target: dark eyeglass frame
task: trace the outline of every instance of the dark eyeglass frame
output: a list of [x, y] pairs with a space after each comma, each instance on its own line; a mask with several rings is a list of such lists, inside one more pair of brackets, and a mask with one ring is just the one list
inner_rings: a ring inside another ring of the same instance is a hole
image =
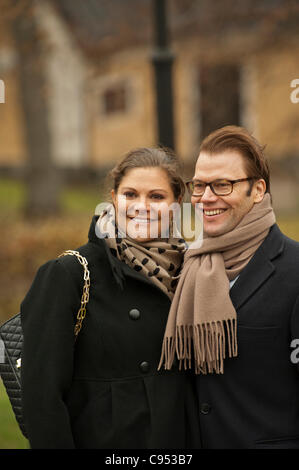
[[[195, 184], [193, 180], [185, 182], [186, 185], [190, 194], [194, 196], [195, 197], [202, 197], [204, 194], [207, 186], [209, 186], [212, 192], [217, 196], [225, 196], [230, 195], [233, 191], [234, 187], [234, 183], [235, 184], [240, 182], [253, 180], [256, 178], [252, 177], [246, 177], [248, 178], [243, 178], [234, 180], [222, 179], [218, 179], [211, 182], [205, 182], [198, 180], [200, 182], [205, 184], [204, 190], [202, 194], [198, 195], [192, 191], [191, 184]], [[220, 181], [224, 181], [230, 183], [231, 185], [231, 191], [227, 193], [223, 194], [217, 194], [217, 193], [213, 187], [214, 182], [215, 183], [220, 182]]]

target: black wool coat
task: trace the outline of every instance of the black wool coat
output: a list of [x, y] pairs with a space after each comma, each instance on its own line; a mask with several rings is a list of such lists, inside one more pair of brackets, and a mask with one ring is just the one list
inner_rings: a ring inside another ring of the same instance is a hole
[[83, 268], [75, 257], [68, 256], [49, 261], [40, 267], [32, 285], [21, 305], [21, 315], [24, 338], [22, 358], [22, 398], [25, 423], [32, 448], [116, 448], [121, 449], [174, 448], [197, 448], [199, 444], [197, 399], [194, 388], [194, 378], [191, 373], [180, 371], [175, 366], [172, 371], [156, 370], [159, 362], [163, 337], [170, 305], [170, 299], [147, 278], [113, 256], [103, 240], [97, 238], [95, 231], [96, 215], [90, 227], [88, 243], [77, 250], [88, 259], [91, 280], [90, 295], [86, 317], [77, 340], [74, 345], [74, 330], [75, 318], [80, 305], [83, 283]]
[[275, 223], [262, 244], [242, 272], [230, 291], [231, 298], [237, 312], [238, 357], [224, 360], [224, 375], [214, 375], [198, 376], [197, 381], [200, 411], [201, 445], [204, 449], [269, 448], [299, 448], [299, 387], [298, 354], [291, 345], [292, 341], [299, 338], [299, 244], [283, 235]]

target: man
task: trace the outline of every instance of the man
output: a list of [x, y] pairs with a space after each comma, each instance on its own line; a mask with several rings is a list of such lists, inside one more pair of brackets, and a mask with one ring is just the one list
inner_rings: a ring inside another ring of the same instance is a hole
[[298, 367], [291, 346], [292, 340], [299, 338], [299, 244], [283, 235], [276, 224], [271, 202], [270, 191], [269, 169], [261, 146], [245, 129], [233, 126], [228, 126], [217, 130], [204, 139], [201, 146], [193, 180], [188, 185], [191, 190], [193, 204], [200, 203], [203, 211], [204, 240], [201, 247], [188, 250], [167, 323], [160, 366], [164, 361], [166, 369], [170, 369], [176, 354], [182, 366], [195, 369], [199, 402], [199, 416], [202, 448], [299, 448], [299, 380]]

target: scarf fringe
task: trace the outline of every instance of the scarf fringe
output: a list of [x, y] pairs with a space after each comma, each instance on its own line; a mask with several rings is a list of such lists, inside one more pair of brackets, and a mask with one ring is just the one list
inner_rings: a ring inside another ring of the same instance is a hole
[[163, 363], [166, 370], [170, 370], [173, 364], [176, 355], [179, 361], [179, 369], [191, 369], [192, 365], [192, 359], [194, 359], [195, 371], [196, 374], [203, 374], [212, 373], [223, 374], [223, 362], [225, 358], [226, 348], [226, 342], [227, 340], [228, 357], [237, 357], [237, 323], [235, 317], [227, 320], [207, 322], [203, 324], [193, 325], [181, 325], [176, 327], [176, 333], [175, 337], [165, 337], [163, 341], [161, 358], [159, 363], [158, 370], [162, 367]]

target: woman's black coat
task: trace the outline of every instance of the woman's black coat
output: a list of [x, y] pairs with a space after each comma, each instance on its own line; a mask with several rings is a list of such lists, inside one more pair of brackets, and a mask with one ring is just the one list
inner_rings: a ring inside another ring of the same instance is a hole
[[83, 283], [83, 270], [76, 257], [68, 256], [49, 261], [40, 268], [28, 293], [21, 305], [21, 313], [24, 341], [22, 360], [22, 381], [24, 418], [32, 448], [144, 448], [196, 448], [199, 444], [196, 399], [191, 375], [174, 367], [172, 371], [158, 370], [162, 341], [170, 304], [169, 298], [148, 279], [113, 256], [103, 240], [96, 237], [95, 230], [96, 215], [90, 227], [88, 243], [79, 249], [80, 253], [88, 259], [91, 279], [90, 297], [87, 314], [77, 340], [74, 345], [74, 326], [76, 314], [80, 306]]

